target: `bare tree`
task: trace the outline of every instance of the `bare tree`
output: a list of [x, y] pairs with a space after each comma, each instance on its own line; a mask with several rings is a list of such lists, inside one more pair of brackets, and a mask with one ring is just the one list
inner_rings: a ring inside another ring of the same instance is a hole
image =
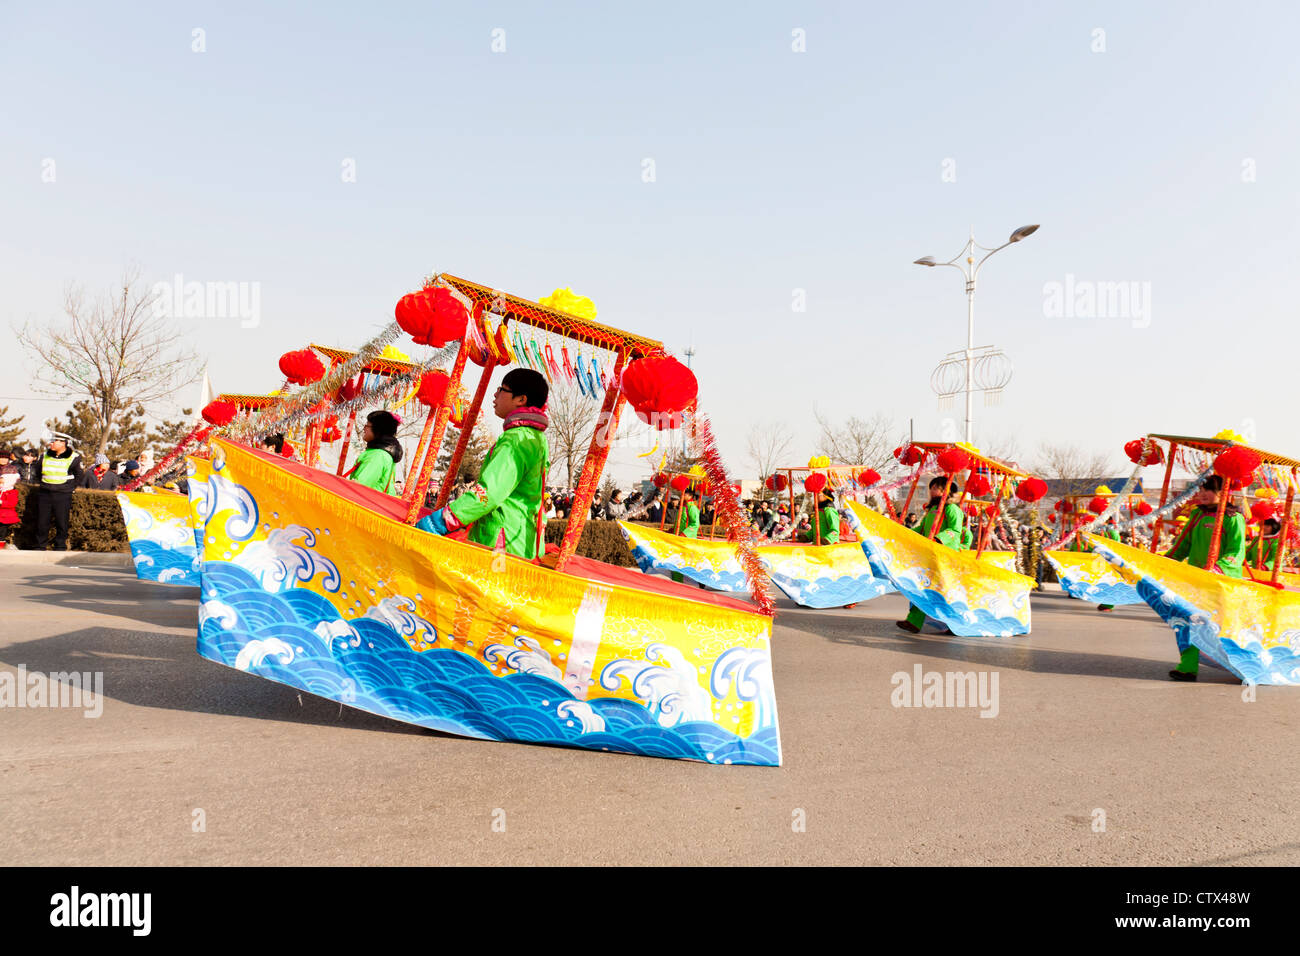
[[561, 387], [550, 390], [547, 412], [549, 422], [546, 434], [555, 471], [563, 466], [567, 487], [573, 487], [582, 462], [589, 447], [601, 412], [601, 404], [585, 399], [576, 389]]
[[1088, 452], [1076, 446], [1045, 444], [1041, 447], [1032, 472], [1063, 482], [1061, 494], [1090, 494], [1100, 479], [1111, 477], [1111, 456], [1105, 453]]
[[185, 344], [183, 334], [169, 326], [168, 319], [155, 309], [158, 293], [142, 284], [138, 267], [125, 270], [119, 287], [89, 301], [75, 285], [67, 290], [64, 307], [68, 322], [37, 326], [29, 324], [17, 333], [18, 341], [37, 363], [35, 381], [38, 392], [87, 401], [99, 438], [97, 452], [103, 452], [114, 429], [135, 406], [151, 407], [173, 398], [178, 388], [196, 381], [200, 373], [200, 359]]
[[[757, 467], [760, 479], [764, 479], [772, 474], [774, 470], [787, 462], [794, 438], [787, 424], [783, 422], [774, 422], [752, 426], [748, 436], [748, 452], [750, 461]], [[767, 488], [760, 486], [760, 498], [765, 498]]]
[[878, 466], [889, 459], [893, 448], [899, 443], [896, 425], [885, 415], [877, 414], [866, 420], [854, 416], [849, 418], [843, 426], [837, 427], [818, 411], [814, 410], [814, 415], [821, 432], [817, 448], [818, 454], [830, 457], [835, 464]]

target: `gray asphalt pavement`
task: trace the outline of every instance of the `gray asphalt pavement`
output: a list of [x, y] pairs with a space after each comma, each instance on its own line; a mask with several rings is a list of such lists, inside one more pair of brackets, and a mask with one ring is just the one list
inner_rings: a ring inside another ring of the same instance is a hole
[[[892, 624], [906, 609], [897, 595], [834, 612], [781, 607], [774, 633], [774, 665], [785, 765], [780, 768], [725, 767], [443, 736], [372, 716], [203, 660], [193, 650], [197, 591], [138, 582], [129, 570], [0, 564], [0, 671], [103, 671], [103, 715], [92, 720], [72, 708], [0, 708], [0, 827], [9, 864], [213, 864], [1300, 864], [1299, 785], [1291, 754], [1300, 720], [1300, 689], [1263, 687], [1247, 702], [1237, 681], [1207, 667], [1196, 685], [1166, 680], [1176, 655], [1172, 632], [1144, 608], [1123, 608], [1108, 616], [1056, 592], [1034, 596], [1032, 636], [1005, 640], [906, 635]], [[983, 719], [978, 708], [895, 708], [893, 675], [926, 671], [997, 674], [997, 716]]]

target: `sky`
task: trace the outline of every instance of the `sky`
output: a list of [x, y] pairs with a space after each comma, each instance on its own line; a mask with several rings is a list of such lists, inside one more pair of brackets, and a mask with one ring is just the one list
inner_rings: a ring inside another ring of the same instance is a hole
[[[996, 254], [979, 275], [974, 344], [1001, 346], [1015, 370], [998, 406], [975, 399], [976, 446], [1010, 448], [1027, 465], [1044, 442], [1121, 455], [1123, 442], [1149, 431], [1204, 435], [1232, 427], [1270, 451], [1300, 452], [1292, 370], [1300, 271], [1289, 265], [1299, 244], [1300, 68], [1293, 51], [1300, 10], [1289, 3], [846, 3], [137, 3], [125, 5], [0, 3], [0, 315], [10, 348], [0, 349], [0, 404], [27, 415], [31, 433], [70, 402], [38, 400], [14, 328], [57, 321], [68, 284], [102, 291], [133, 264], [151, 281], [256, 282], [261, 310], [255, 328], [231, 315], [174, 320], [203, 356], [217, 390], [264, 392], [278, 385], [277, 357], [308, 342], [355, 347], [391, 321], [396, 300], [443, 270], [534, 299], [565, 285], [595, 301], [600, 321], [659, 339], [676, 354], [693, 345], [701, 399], [733, 474], [750, 476], [749, 432], [780, 421], [795, 434], [790, 465], [815, 453], [814, 408], [835, 421], [883, 414], [926, 441], [962, 438], [962, 405], [941, 411], [929, 377], [946, 353], [966, 347], [966, 301], [960, 274], [911, 264], [922, 255], [957, 256], [970, 233], [991, 248], [1023, 224], [1042, 224], [1037, 234]], [[611, 459], [611, 472], [630, 483], [650, 461], [627, 449]], [[1117, 282], [1132, 297], [1089, 303], [1092, 291]]]

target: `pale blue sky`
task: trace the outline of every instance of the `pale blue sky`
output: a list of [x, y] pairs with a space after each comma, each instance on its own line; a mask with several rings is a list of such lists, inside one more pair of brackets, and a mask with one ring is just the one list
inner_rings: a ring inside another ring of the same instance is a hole
[[[0, 281], [5, 325], [57, 317], [68, 281], [103, 287], [131, 261], [153, 278], [261, 282], [262, 325], [242, 330], [234, 319], [188, 322], [219, 390], [264, 390], [278, 384], [277, 356], [310, 340], [354, 346], [391, 318], [394, 301], [439, 269], [535, 298], [563, 285], [595, 299], [602, 321], [657, 337], [678, 352], [693, 340], [702, 395], [733, 471], [749, 475], [745, 437], [752, 423], [782, 419], [800, 434], [793, 462], [813, 453], [812, 405], [840, 418], [882, 412], [935, 437], [945, 417], [928, 385], [932, 366], [965, 343], [965, 303], [958, 274], [911, 265], [921, 254], [955, 255], [972, 224], [981, 243], [998, 245], [1015, 226], [1038, 221], [1041, 232], [988, 263], [977, 299], [976, 343], [1002, 345], [1017, 367], [1000, 407], [976, 405], [977, 445], [1014, 435], [1025, 461], [1043, 440], [1113, 452], [1144, 430], [1207, 433], [1252, 422], [1261, 447], [1300, 451], [1292, 375], [1300, 245], [1297, 8], [1287, 3], [875, 4], [790, 2], [714, 4], [5, 4], [0, 7]], [[1079, 281], [1151, 283], [1150, 327], [1122, 318], [1045, 318], [1043, 288], [1072, 274]], [[13, 347], [0, 353], [0, 396], [36, 421], [64, 406], [9, 400], [29, 391], [23, 360]], [[206, 30], [206, 53], [191, 52], [193, 28]], [[356, 159], [357, 182], [340, 181], [344, 159]], [[791, 311], [793, 289], [806, 289], [807, 312]], [[806, 53], [791, 51], [793, 29], [806, 30]], [[491, 52], [493, 29], [505, 30], [506, 53]], [[41, 182], [44, 159], [56, 160], [56, 182]], [[656, 161], [656, 182], [641, 179], [645, 157]], [[944, 160], [955, 161], [956, 182], [942, 181]], [[1092, 52], [1096, 27], [1105, 30], [1105, 52]], [[1243, 182], [1243, 161], [1253, 160], [1257, 181]]]

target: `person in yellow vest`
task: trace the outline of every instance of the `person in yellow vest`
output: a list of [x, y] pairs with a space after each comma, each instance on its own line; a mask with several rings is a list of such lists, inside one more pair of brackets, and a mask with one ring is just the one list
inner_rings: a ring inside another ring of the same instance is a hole
[[66, 551], [73, 491], [81, 480], [83, 473], [80, 456], [70, 448], [72, 437], [55, 431], [47, 442], [47, 449], [40, 461], [40, 485], [37, 495], [37, 521], [35, 550], [48, 550], [48, 534], [53, 521], [55, 532], [54, 551]]

